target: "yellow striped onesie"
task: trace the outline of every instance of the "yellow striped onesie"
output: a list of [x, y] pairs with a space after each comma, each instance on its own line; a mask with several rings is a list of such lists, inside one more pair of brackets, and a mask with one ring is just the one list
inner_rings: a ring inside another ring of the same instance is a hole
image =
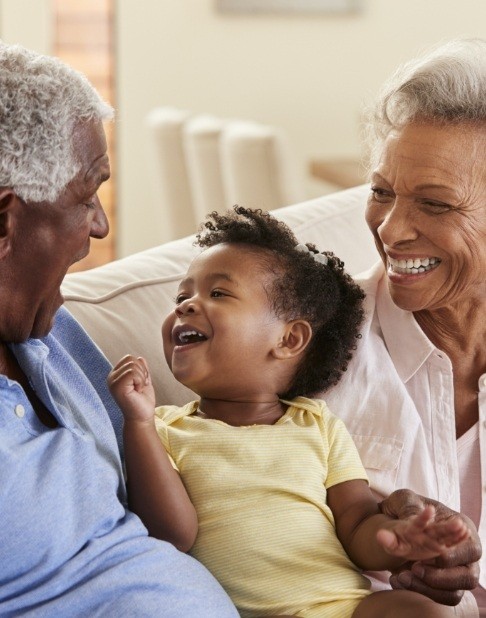
[[287, 403], [288, 411], [273, 425], [230, 426], [221, 421], [197, 417], [197, 401], [183, 407], [165, 406], [156, 409], [156, 422], [159, 435], [175, 467], [179, 472], [198, 514], [199, 530], [195, 544], [190, 553], [208, 568], [228, 592], [243, 618], [280, 614], [325, 618], [350, 616], [357, 604], [369, 592], [369, 582], [347, 556], [336, 535], [332, 513], [326, 503], [326, 489], [336, 484], [355, 479], [368, 479], [356, 449], [342, 421], [331, 414], [325, 402], [300, 397]]

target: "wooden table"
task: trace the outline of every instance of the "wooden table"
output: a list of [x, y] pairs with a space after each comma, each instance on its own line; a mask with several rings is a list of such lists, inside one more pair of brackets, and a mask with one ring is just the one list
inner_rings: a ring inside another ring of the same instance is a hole
[[340, 188], [350, 188], [367, 182], [366, 172], [363, 165], [358, 159], [350, 158], [344, 158], [340, 159], [319, 159], [311, 160], [309, 169], [310, 173], [313, 177], [335, 185]]

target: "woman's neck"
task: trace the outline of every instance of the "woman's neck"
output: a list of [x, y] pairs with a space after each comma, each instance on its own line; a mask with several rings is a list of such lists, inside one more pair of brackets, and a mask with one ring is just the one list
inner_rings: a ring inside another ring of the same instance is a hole
[[424, 311], [415, 313], [415, 318], [422, 329], [435, 346], [445, 353], [450, 359], [453, 369], [455, 421], [456, 427], [456, 436], [460, 437], [472, 426], [476, 423], [479, 417], [478, 400], [478, 383], [480, 378], [486, 371], [486, 329], [484, 317], [486, 313], [486, 306], [477, 304], [461, 311], [457, 311], [451, 308], [430, 312]]
[[486, 361], [486, 325], [485, 321], [486, 309], [486, 302], [476, 302], [466, 306], [453, 306], [430, 311], [419, 311], [414, 313], [416, 321], [433, 344], [445, 353], [452, 359], [467, 356], [471, 358], [483, 354]]
[[242, 426], [260, 424], [272, 425], [285, 413], [286, 407], [276, 396], [264, 399], [252, 400], [231, 400], [202, 397], [199, 403], [198, 411], [198, 415], [204, 418], [221, 420], [229, 425], [236, 426]]

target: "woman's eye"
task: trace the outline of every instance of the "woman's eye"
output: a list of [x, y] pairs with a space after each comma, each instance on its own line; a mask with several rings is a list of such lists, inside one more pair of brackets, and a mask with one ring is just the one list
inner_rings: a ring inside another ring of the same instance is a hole
[[426, 200], [421, 200], [423, 201], [421, 203], [425, 206], [431, 211], [435, 213], [440, 213], [445, 212], [451, 210], [451, 206], [447, 204], [433, 201]]
[[225, 294], [220, 290], [213, 290], [210, 295], [212, 296], [210, 297], [216, 298], [225, 296]]

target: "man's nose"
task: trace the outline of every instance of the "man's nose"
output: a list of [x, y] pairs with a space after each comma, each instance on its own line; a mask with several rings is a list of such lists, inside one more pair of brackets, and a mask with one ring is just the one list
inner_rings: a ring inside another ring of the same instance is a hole
[[109, 223], [106, 214], [100, 201], [97, 194], [92, 201], [95, 205], [95, 210], [91, 225], [90, 237], [101, 239], [104, 238], [108, 235], [109, 231]]

